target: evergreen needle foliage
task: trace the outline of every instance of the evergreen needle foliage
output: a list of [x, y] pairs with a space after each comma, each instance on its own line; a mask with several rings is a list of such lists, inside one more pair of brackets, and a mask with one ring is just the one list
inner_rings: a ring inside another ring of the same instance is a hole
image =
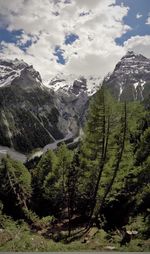
[[[0, 163], [0, 250], [4, 250], [5, 245], [7, 250], [25, 250], [14, 237], [12, 232], [25, 240], [23, 246], [29, 246], [26, 250], [39, 250], [47, 251], [53, 248], [53, 250], [76, 250], [84, 250], [88, 249], [105, 250], [105, 247], [113, 247], [118, 250], [134, 251], [141, 250], [148, 250], [149, 246], [150, 222], [150, 141], [150, 119], [149, 109], [145, 110], [143, 105], [137, 102], [129, 103], [116, 101], [112, 98], [107, 90], [102, 86], [100, 90], [95, 94], [91, 100], [82, 138], [78, 147], [71, 150], [64, 144], [60, 145], [55, 151], [48, 150], [41, 158], [33, 163], [33, 168], [29, 169], [19, 162], [13, 160], [8, 156], [2, 159]], [[39, 241], [36, 245], [31, 243], [30, 237]], [[53, 241], [47, 240], [47, 238], [53, 239]], [[56, 246], [54, 241], [59, 242]], [[66, 242], [71, 244], [65, 245]], [[44, 244], [40, 245], [40, 241]]]

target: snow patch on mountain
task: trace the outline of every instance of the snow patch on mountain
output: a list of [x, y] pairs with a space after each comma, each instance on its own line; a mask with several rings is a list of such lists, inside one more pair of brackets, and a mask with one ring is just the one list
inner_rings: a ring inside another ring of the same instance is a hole
[[18, 60], [19, 59], [11, 60], [6, 60], [0, 59], [0, 87], [6, 86], [10, 85], [12, 81], [16, 78], [20, 76], [21, 70], [28, 66], [27, 64], [22, 61]]
[[4, 59], [0, 59], [0, 88], [2, 87], [11, 85], [13, 81], [17, 78], [21, 77], [23, 71], [28, 70], [28, 71], [35, 80], [36, 82], [41, 83], [42, 86], [42, 81], [40, 76], [39, 73], [34, 70], [33, 66], [31, 66], [26, 63], [22, 60], [15, 59], [15, 60]]
[[139, 82], [136, 82], [132, 85], [134, 85], [135, 89], [137, 89], [137, 87], [139, 84]]
[[69, 75], [65, 75], [61, 73], [59, 73], [59, 74], [52, 78], [48, 85], [47, 83], [46, 86], [55, 91], [60, 91], [66, 93], [67, 93], [72, 90], [74, 90], [74, 86], [78, 84], [79, 92], [77, 95], [82, 92], [84, 91], [89, 95], [87, 96], [92, 96], [98, 89], [99, 88], [102, 81], [102, 78], [100, 77], [96, 77], [92, 76], [84, 77], [83, 76], [77, 77], [74, 75], [73, 74]]
[[34, 70], [33, 66], [31, 66], [26, 63], [22, 60], [14, 59], [16, 60], [2, 59], [1, 57], [0, 62], [0, 88], [6, 86], [10, 86], [15, 79], [20, 77], [24, 79], [25, 75], [24, 74], [26, 70], [30, 73], [34, 80], [42, 87], [46, 87], [56, 92], [60, 92], [66, 94], [72, 92], [77, 96], [84, 91], [88, 96], [92, 96], [98, 89], [99, 88], [102, 81], [102, 78], [97, 76], [98, 77], [94, 76], [82, 77], [84, 76], [76, 77], [78, 76], [72, 74], [68, 75], [62, 74], [64, 73], [59, 73], [55, 76], [51, 78], [51, 80], [43, 84], [40, 75], [37, 71]]
[[150, 85], [149, 87], [150, 79], [150, 59], [147, 58], [140, 54], [136, 54], [132, 51], [128, 51], [126, 55], [122, 57], [120, 61], [117, 64], [113, 72], [106, 77], [103, 82], [110, 90], [115, 97], [119, 100], [126, 100], [130, 101], [135, 100], [142, 100], [147, 97], [150, 93]]

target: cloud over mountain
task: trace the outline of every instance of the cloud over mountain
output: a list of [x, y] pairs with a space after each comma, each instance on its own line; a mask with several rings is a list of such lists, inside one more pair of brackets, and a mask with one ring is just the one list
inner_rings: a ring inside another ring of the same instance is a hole
[[49, 80], [50, 76], [60, 72], [79, 74], [87, 75], [88, 74], [102, 75], [103, 76], [113, 69], [115, 64], [126, 51], [126, 47], [119, 45], [117, 45], [115, 39], [122, 36], [125, 33], [131, 28], [123, 22], [123, 18], [128, 14], [128, 8], [123, 5], [116, 5], [116, 0], [37, 0], [14, 0], [12, 1], [6, 0], [0, 2], [0, 15], [1, 27], [11, 33], [18, 31], [14, 42], [7, 40], [1, 41], [0, 48], [0, 57], [7, 57], [12, 59], [16, 57], [24, 59], [28, 63], [33, 65], [41, 74], [44, 80]]

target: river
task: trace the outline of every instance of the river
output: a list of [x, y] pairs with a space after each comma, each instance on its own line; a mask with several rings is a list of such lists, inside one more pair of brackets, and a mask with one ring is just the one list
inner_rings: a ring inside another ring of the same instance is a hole
[[[74, 140], [74, 135], [73, 137], [72, 133], [68, 133], [68, 134], [65, 138], [55, 141], [54, 143], [48, 144], [43, 148], [41, 148], [41, 149], [30, 156], [30, 159], [32, 159], [37, 156], [39, 157], [40, 156], [48, 150], [51, 149], [53, 150], [56, 149], [58, 144], [62, 142], [64, 142], [71, 139], [73, 140], [69, 143], [77, 142], [79, 139], [79, 137], [76, 137]], [[12, 148], [11, 148], [4, 146], [0, 146], [0, 158], [1, 158], [8, 154], [11, 158], [19, 161], [24, 162], [27, 160], [27, 156], [26, 155], [21, 153], [17, 151]]]
[[0, 158], [1, 158], [8, 154], [10, 157], [16, 160], [20, 161], [25, 162], [27, 158], [27, 156], [19, 152], [18, 152], [15, 150], [14, 149], [3, 146], [0, 146]]

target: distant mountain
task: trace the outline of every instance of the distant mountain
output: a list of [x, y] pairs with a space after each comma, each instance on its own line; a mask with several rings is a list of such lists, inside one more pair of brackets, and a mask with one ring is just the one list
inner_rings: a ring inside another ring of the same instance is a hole
[[[102, 82], [100, 77], [75, 77], [74, 75], [64, 76], [63, 74], [59, 74], [51, 79], [48, 86], [43, 85], [41, 77], [39, 73], [35, 69], [24, 62], [17, 59], [13, 60], [6, 60], [0, 59], [0, 146], [6, 146], [14, 148], [16, 150], [26, 153], [30, 152], [33, 148], [43, 147], [48, 144], [57, 142], [55, 141], [67, 137], [73, 137], [78, 135], [80, 128], [83, 124], [89, 103], [89, 99], [97, 90]], [[143, 56], [134, 54], [134, 52], [130, 51], [118, 62], [113, 72], [104, 79], [103, 83], [111, 92], [114, 97], [119, 100], [125, 100], [129, 101], [138, 100], [142, 100], [146, 98], [150, 95], [150, 59]]]
[[[85, 91], [88, 95], [89, 96], [93, 95], [98, 89], [102, 80], [103, 79], [99, 76], [86, 76], [88, 77], [81, 76], [77, 77], [76, 75], [66, 75], [59, 73], [59, 74], [53, 77], [49, 83], [49, 85], [47, 85], [55, 91], [59, 91], [64, 92], [66, 93], [71, 91], [72, 90], [78, 95], [80, 92]], [[75, 91], [76, 89], [76, 92]]]
[[11, 147], [19, 151], [28, 152], [35, 148], [44, 146], [57, 140], [65, 137], [68, 133], [72, 132], [72, 135], [76, 135], [78, 131], [78, 119], [72, 107], [67, 107], [65, 102], [62, 100], [62, 96], [57, 94], [51, 89], [49, 89], [43, 85], [40, 75], [33, 67], [17, 59], [13, 61], [0, 59], [0, 145]]
[[106, 77], [103, 82], [110, 90], [113, 96], [119, 100], [125, 100], [129, 101], [138, 100], [142, 100], [149, 96], [150, 92], [150, 59], [147, 58], [140, 54], [136, 54], [132, 51], [128, 51], [128, 52], [118, 63], [115, 68], [113, 72]]

